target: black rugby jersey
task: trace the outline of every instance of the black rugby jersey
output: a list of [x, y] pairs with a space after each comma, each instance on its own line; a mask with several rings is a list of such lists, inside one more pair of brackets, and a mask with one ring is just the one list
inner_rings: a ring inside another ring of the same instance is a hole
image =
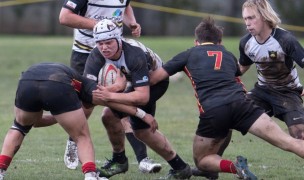
[[177, 55], [174, 57], [164, 65], [164, 68], [170, 76], [180, 71], [184, 71], [190, 79], [192, 83], [193, 87], [195, 91], [195, 95], [198, 100], [199, 109], [201, 113], [215, 107], [220, 106], [245, 97], [243, 85], [238, 81], [236, 81], [236, 77], [240, 75], [240, 71], [237, 62], [237, 60], [233, 54], [229, 52], [221, 45], [215, 45], [211, 43], [205, 43], [205, 44], [194, 47]]
[[239, 63], [244, 66], [247, 66], [255, 63], [258, 74], [258, 85], [266, 85], [275, 88], [285, 87], [296, 88], [303, 87], [300, 83], [296, 67], [294, 62], [296, 62], [300, 67], [304, 68], [304, 49], [291, 33], [280, 28], [275, 28], [270, 36], [264, 43], [260, 43], [256, 41], [255, 37], [250, 34], [245, 35], [241, 40], [239, 46], [240, 56]]
[[[92, 103], [92, 91], [96, 89], [97, 85], [97, 83], [90, 80], [82, 76], [74, 70], [71, 68], [63, 64], [57, 63], [38, 63], [40, 64], [35, 64], [30, 67], [24, 72], [23, 71], [20, 80], [26, 80], [49, 81], [54, 81], [66, 84], [71, 85], [78, 94], [80, 99], [88, 103]], [[59, 91], [60, 93], [60, 89], [56, 89]], [[55, 87], [51, 87], [49, 88], [53, 88]]]
[[122, 49], [123, 49], [121, 57], [117, 60], [105, 59], [100, 52], [97, 47], [94, 48], [87, 59], [84, 72], [84, 76], [88, 78], [97, 82], [98, 80], [98, 75], [100, 70], [104, 65], [106, 63], [112, 63], [124, 73], [128, 81], [130, 81], [133, 87], [136, 87], [149, 85], [149, 79], [148, 60], [145, 53], [141, 48], [133, 46], [123, 41], [122, 42]]

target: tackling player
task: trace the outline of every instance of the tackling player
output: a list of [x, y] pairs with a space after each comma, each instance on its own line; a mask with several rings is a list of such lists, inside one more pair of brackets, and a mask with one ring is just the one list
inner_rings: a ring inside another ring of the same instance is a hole
[[[82, 171], [85, 176], [85, 180], [108, 179], [106, 178], [99, 178], [96, 172], [95, 157], [92, 141], [90, 135], [85, 113], [82, 108], [82, 104], [84, 109], [93, 107], [93, 104], [100, 105], [105, 105], [132, 115], [137, 115], [138, 110], [145, 113], [139, 117], [145, 121], [154, 122], [155, 120], [152, 116], [137, 108], [115, 103], [106, 103], [98, 98], [97, 83], [85, 78], [75, 71], [67, 66], [56, 63], [39, 63], [31, 66], [27, 71], [23, 72], [17, 88], [15, 103], [15, 121], [5, 137], [0, 157], [0, 180], [4, 179], [4, 175], [12, 160], [12, 159], [19, 149], [25, 136], [31, 129], [34, 123], [42, 118], [43, 110], [50, 111], [57, 121], [74, 140], [79, 150], [78, 152], [80, 160], [82, 163]], [[121, 78], [117, 77], [117, 82], [119, 82]]]
[[195, 28], [195, 46], [185, 51], [180, 53], [167, 62], [163, 67], [153, 71], [150, 76], [150, 80], [152, 84], [156, 83], [161, 80], [180, 71], [184, 71], [190, 79], [193, 85], [198, 104], [200, 114], [199, 121], [193, 143], [193, 151], [194, 161], [197, 167], [203, 171], [218, 172], [223, 172], [237, 174], [239, 178], [243, 179], [254, 180], [258, 178], [249, 170], [247, 164], [247, 159], [239, 155], [235, 163], [216, 154], [228, 135], [230, 129], [234, 129], [241, 132], [244, 136], [248, 132], [256, 136], [261, 138], [269, 143], [286, 151], [292, 152], [304, 159], [304, 141], [294, 138], [287, 134], [265, 113], [263, 109], [255, 105], [247, 96], [243, 86], [238, 77], [241, 73], [238, 64], [237, 60], [233, 54], [225, 49], [221, 44], [223, 32], [221, 28], [215, 25], [213, 19], [207, 18]]

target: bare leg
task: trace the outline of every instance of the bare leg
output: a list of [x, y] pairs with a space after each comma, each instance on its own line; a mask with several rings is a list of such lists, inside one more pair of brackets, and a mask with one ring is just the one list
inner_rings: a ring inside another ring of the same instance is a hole
[[[34, 123], [33, 127], [37, 128], [40, 127], [45, 127], [53, 125], [57, 123], [57, 121], [52, 114], [43, 114], [42, 118], [38, 120]], [[83, 109], [85, 113], [87, 119], [88, 119], [92, 112], [94, 108], [95, 107], [91, 106], [85, 105], [87, 106], [83, 106]]]
[[113, 152], [117, 152], [118, 153], [124, 151], [125, 147], [124, 141], [125, 143], [125, 137], [124, 128], [122, 124], [120, 119], [115, 116], [109, 108], [105, 107], [103, 110], [102, 119], [103, 125], [105, 126], [111, 145], [112, 143]]
[[161, 132], [157, 131], [154, 133], [149, 129], [143, 129], [139, 130], [135, 130], [134, 132], [137, 138], [138, 138], [142, 141], [167, 161], [171, 160], [172, 159], [176, 156], [176, 152], [173, 149], [171, 145], [167, 139]]
[[139, 164], [143, 159], [144, 159], [148, 157], [147, 153], [147, 149], [145, 144], [136, 137], [135, 136], [128, 117], [121, 119], [121, 121], [125, 130], [125, 134], [127, 139], [133, 150], [136, 156], [136, 158]]
[[[23, 136], [19, 131], [11, 129], [10, 129], [5, 137], [2, 149], [1, 154], [4, 155], [11, 157], [12, 157], [16, 154], [20, 147], [24, 138], [24, 134]], [[16, 120], [20, 125], [24, 126], [28, 126], [34, 124], [39, 118], [40, 120], [42, 115], [42, 111], [40, 112], [26, 112], [16, 107], [15, 108], [15, 114]]]
[[53, 125], [57, 123], [56, 119], [52, 116], [54, 115], [48, 114], [43, 114], [42, 118], [35, 122], [36, 123], [32, 126], [36, 128], [41, 127], [45, 127]]
[[221, 172], [220, 166], [220, 162], [223, 158], [221, 156], [217, 154], [220, 148], [226, 139], [217, 139], [202, 137], [196, 135], [194, 138], [193, 147], [193, 154], [195, 163], [198, 168], [203, 171], [217, 172]]
[[88, 162], [95, 162], [95, 157], [93, 144], [91, 140], [88, 124], [84, 113], [82, 109], [78, 109], [78, 110], [73, 111], [54, 116], [57, 120], [58, 122], [65, 130], [76, 143], [77, 145], [79, 158], [82, 163], [84, 164]]
[[133, 130], [129, 121], [129, 117], [124, 117], [126, 118], [121, 119], [121, 122], [124, 128], [126, 134], [127, 133], [133, 133]]
[[292, 152], [301, 157], [304, 158], [304, 141], [299, 139], [296, 139], [292, 137], [283, 131], [270, 117], [265, 114], [262, 114], [251, 127], [249, 130], [249, 132], [259, 137], [273, 145], [278, 147], [286, 151], [288, 151]]

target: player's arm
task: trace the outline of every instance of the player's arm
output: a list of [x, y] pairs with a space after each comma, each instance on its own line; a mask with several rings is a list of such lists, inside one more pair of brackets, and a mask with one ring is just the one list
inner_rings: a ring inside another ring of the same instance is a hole
[[134, 106], [140, 105], [144, 105], [149, 101], [150, 89], [149, 85], [135, 87], [133, 91], [126, 93], [122, 93], [110, 92], [106, 87], [98, 85], [98, 89], [92, 92], [97, 94], [95, 95], [100, 99], [106, 102], [114, 102], [129, 105], [136, 105]]
[[[93, 94], [92, 103], [96, 105], [100, 105], [109, 107], [118, 111], [126, 113], [132, 116], [135, 116], [141, 119], [145, 122], [150, 125], [152, 132], [155, 132], [158, 128], [158, 124], [154, 117], [152, 115], [148, 114], [139, 108], [135, 107], [136, 106], [131, 106], [114, 102], [106, 102], [99, 98], [98, 93], [97, 91], [93, 91]], [[121, 93], [119, 94], [123, 94], [125, 93]]]
[[82, 29], [88, 29], [92, 30], [95, 25], [98, 22], [94, 19], [92, 19], [86, 18], [75, 13], [69, 9], [62, 7], [62, 8], [59, 15], [59, 22], [62, 26], [63, 25], [73, 28]]
[[159, 68], [154, 71], [150, 72], [150, 76], [149, 74], [150, 80], [150, 85], [154, 85], [159, 82], [167, 78], [168, 76], [169, 78], [169, 75], [166, 70], [162, 67], [160, 68]]
[[244, 74], [250, 67], [250, 65], [246, 66], [243, 66], [239, 64], [239, 66], [241, 74]]
[[140, 24], [137, 23], [134, 14], [132, 7], [130, 5], [130, 4], [126, 7], [123, 19], [123, 23], [128, 27], [130, 28], [132, 32], [132, 36], [136, 37], [140, 37], [141, 32], [141, 28]]

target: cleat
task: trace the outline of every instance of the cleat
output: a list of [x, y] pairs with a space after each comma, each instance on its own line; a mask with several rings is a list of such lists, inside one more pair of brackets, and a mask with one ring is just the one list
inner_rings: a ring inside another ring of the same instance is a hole
[[156, 173], [160, 171], [162, 167], [161, 164], [157, 163], [156, 163], [151, 159], [148, 157], [147, 157], [142, 160], [141, 161], [139, 164], [139, 170], [143, 173]]
[[187, 163], [187, 165], [184, 169], [180, 170], [176, 170], [170, 169], [168, 175], [164, 177], [158, 178], [158, 180], [173, 179], [177, 179], [181, 180], [190, 179], [191, 175], [192, 177], [192, 172], [190, 167]]
[[117, 174], [124, 173], [127, 171], [128, 171], [128, 159], [124, 162], [126, 163], [121, 164], [112, 160], [107, 160], [104, 166], [103, 166], [99, 169], [96, 170], [99, 172], [99, 177], [104, 177], [109, 178]]
[[239, 179], [250, 180], [257, 180], [257, 178], [249, 169], [247, 163], [247, 159], [241, 156], [237, 156], [237, 160], [235, 164], [234, 164], [236, 168], [237, 172], [236, 174]]
[[4, 178], [6, 171], [2, 169], [0, 169], [0, 180], [4, 180]]
[[193, 168], [191, 168], [192, 174], [193, 176], [204, 177], [209, 180], [214, 180], [218, 179], [219, 175], [219, 173], [217, 172], [212, 172], [202, 171], [195, 167]]
[[77, 147], [76, 143], [73, 141], [67, 140], [67, 141], [64, 157], [64, 162], [67, 168], [72, 169], [76, 169], [79, 163], [79, 161]]
[[83, 180], [108, 180], [108, 178], [104, 177], [99, 177], [99, 172], [95, 173], [97, 172], [89, 172], [85, 174], [85, 179]]

